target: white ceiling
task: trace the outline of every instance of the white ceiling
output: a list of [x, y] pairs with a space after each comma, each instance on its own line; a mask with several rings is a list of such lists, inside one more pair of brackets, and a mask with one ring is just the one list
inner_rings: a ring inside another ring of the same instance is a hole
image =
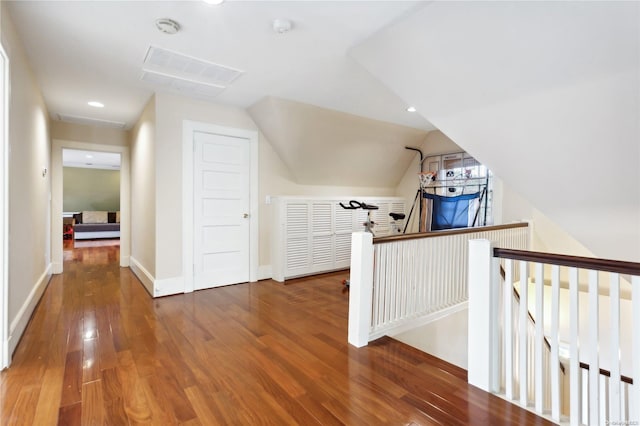
[[[246, 108], [268, 95], [425, 130], [434, 129], [421, 115], [406, 112], [407, 105], [349, 56], [350, 49], [381, 29], [423, 6], [423, 2], [383, 1], [311, 1], [289, 2], [267, 1], [228, 1], [220, 6], [212, 6], [200, 1], [12, 1], [5, 2], [28, 55], [52, 118], [68, 115], [114, 122], [123, 122], [130, 128], [136, 121], [144, 105], [155, 90], [166, 90], [161, 86], [141, 81], [143, 61], [150, 46], [155, 46], [207, 61], [245, 71], [214, 98], [215, 102]], [[171, 18], [182, 26], [181, 32], [168, 36], [155, 28], [157, 18]], [[272, 22], [276, 17], [293, 21], [293, 30], [282, 35], [272, 31]], [[105, 107], [98, 110], [87, 105], [92, 100], [103, 102]]]
[[91, 168], [113, 170], [119, 170], [121, 162], [120, 153], [91, 151], [70, 149], [63, 149], [63, 167]]

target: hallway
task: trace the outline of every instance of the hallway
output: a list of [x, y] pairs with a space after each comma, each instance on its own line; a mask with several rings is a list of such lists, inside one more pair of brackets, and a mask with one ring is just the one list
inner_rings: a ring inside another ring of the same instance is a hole
[[201, 425], [226, 424], [347, 424], [356, 425], [399, 424], [547, 424], [542, 419], [467, 385], [465, 371], [385, 337], [360, 350], [346, 345], [347, 295], [340, 292], [344, 272], [289, 281], [287, 286], [271, 281], [225, 287], [152, 300], [128, 268], [118, 267], [118, 245], [75, 249], [65, 259], [65, 273], [52, 279], [14, 355], [12, 367], [0, 374], [1, 423], [25, 425], [76, 424], [101, 424], [122, 425], [144, 423], [163, 425], [178, 424]]

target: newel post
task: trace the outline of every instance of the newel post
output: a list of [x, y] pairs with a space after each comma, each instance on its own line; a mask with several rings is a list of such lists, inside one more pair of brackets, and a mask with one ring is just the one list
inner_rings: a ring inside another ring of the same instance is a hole
[[499, 340], [498, 336], [499, 276], [499, 259], [493, 257], [493, 242], [486, 240], [469, 240], [469, 260], [468, 287], [469, 291], [468, 306], [468, 383], [488, 392], [495, 392], [499, 390]]
[[373, 280], [373, 263], [374, 255], [372, 234], [367, 232], [354, 232], [352, 235], [351, 254], [350, 277], [349, 302], [348, 343], [357, 347], [362, 347], [368, 344], [371, 326], [372, 306]]

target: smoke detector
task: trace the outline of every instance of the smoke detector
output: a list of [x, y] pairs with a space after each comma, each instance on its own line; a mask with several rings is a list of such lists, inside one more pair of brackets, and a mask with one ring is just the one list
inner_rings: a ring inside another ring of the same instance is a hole
[[176, 34], [180, 29], [180, 25], [175, 21], [171, 19], [167, 18], [161, 18], [156, 20], [155, 24], [157, 29], [162, 32], [171, 35]]
[[280, 34], [285, 33], [291, 30], [292, 26], [292, 22], [286, 19], [275, 19], [273, 22], [273, 30], [278, 33]]

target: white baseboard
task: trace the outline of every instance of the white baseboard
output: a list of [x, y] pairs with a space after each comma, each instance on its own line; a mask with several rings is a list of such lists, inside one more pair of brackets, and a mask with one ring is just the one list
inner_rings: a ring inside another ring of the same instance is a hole
[[61, 274], [63, 271], [63, 264], [58, 262], [53, 262], [52, 265], [52, 273], [55, 274]]
[[53, 265], [50, 263], [34, 285], [30, 293], [14, 319], [11, 322], [9, 330], [9, 336], [7, 340], [8, 346], [8, 353], [13, 354], [21, 337], [25, 330], [32, 315], [48, 284], [52, 274]]
[[120, 267], [129, 267], [130, 265], [130, 257], [128, 256], [122, 256], [121, 254], [120, 263]]
[[152, 297], [154, 296], [153, 288], [155, 279], [135, 258], [131, 256], [129, 260], [130, 260], [130, 268], [134, 274], [135, 274]]
[[371, 334], [368, 341], [374, 340], [386, 335], [392, 337], [396, 335], [427, 324], [457, 312], [468, 309], [468, 301], [465, 301], [456, 305], [440, 310], [431, 314], [413, 319], [413, 320], [404, 322], [396, 326], [381, 330]]
[[260, 265], [258, 271], [258, 280], [272, 279], [272, 269], [271, 265]]
[[172, 277], [174, 278], [160, 279], [154, 281], [154, 288], [153, 297], [159, 297], [171, 295], [176, 294], [185, 293], [185, 285], [183, 277]]

